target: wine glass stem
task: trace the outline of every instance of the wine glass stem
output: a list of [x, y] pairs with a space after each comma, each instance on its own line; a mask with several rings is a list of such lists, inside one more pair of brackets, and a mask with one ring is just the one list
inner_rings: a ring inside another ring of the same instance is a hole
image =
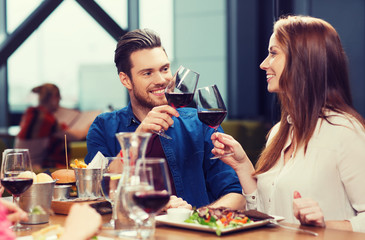
[[112, 219], [113, 221], [117, 219], [117, 215], [115, 207], [115, 205], [114, 201], [110, 201], [112, 210]]
[[[13, 195], [13, 203], [17, 206], [19, 206], [19, 196], [17, 195]], [[14, 225], [14, 226], [15, 231], [17, 227], [18, 229], [21, 225], [19, 220], [16, 220], [15, 224]]]

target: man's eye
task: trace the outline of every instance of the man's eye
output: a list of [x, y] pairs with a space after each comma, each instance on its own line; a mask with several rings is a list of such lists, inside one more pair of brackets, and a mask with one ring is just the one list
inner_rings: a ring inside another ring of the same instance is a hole
[[165, 67], [163, 70], [163, 71], [167, 72], [169, 69], [169, 67]]
[[269, 54], [273, 56], [275, 56], [277, 53], [274, 51], [270, 51]]
[[146, 72], [142, 74], [145, 76], [150, 76], [151, 74], [151, 72]]

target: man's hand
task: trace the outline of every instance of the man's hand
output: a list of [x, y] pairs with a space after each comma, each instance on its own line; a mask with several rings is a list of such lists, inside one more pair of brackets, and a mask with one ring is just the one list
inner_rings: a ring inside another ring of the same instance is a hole
[[147, 115], [136, 130], [136, 132], [149, 132], [154, 131], [158, 132], [162, 129], [167, 130], [173, 123], [173, 121], [172, 116], [179, 117], [179, 114], [176, 109], [168, 105], [161, 105], [163, 106], [158, 106], [153, 108]]
[[176, 197], [178, 196], [173, 195], [171, 196], [169, 201], [162, 211], [165, 211], [170, 208], [186, 208], [190, 210], [192, 209], [192, 206], [186, 202], [186, 201], [181, 198]]

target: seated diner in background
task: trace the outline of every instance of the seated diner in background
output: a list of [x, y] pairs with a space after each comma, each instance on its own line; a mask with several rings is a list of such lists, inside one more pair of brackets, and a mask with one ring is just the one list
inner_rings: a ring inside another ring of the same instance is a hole
[[316, 18], [304, 16], [290, 16], [279, 19], [274, 25], [274, 30], [269, 43], [269, 54], [259, 67], [266, 72], [269, 92], [277, 93], [281, 104], [281, 120], [272, 128], [267, 140], [267, 144], [258, 161], [255, 169], [240, 144], [230, 136], [225, 134], [216, 134], [211, 137], [215, 147], [211, 152], [216, 155], [221, 155], [225, 152], [234, 152], [233, 156], [221, 158], [222, 161], [230, 165], [238, 174], [249, 209], [255, 209], [273, 215], [284, 216], [286, 222], [360, 232], [365, 232], [365, 189], [363, 185], [365, 181], [365, 120], [353, 107], [351, 98], [347, 58], [336, 30], [326, 21]]
[[[238, 209], [244, 208], [245, 201], [242, 194], [242, 190], [237, 175], [231, 167], [217, 159], [211, 160], [212, 155], [210, 151], [213, 146], [210, 137], [214, 130], [201, 122], [198, 118], [196, 109], [187, 107], [175, 109], [167, 104], [164, 90], [172, 78], [169, 60], [158, 35], [153, 31], [146, 29], [139, 29], [127, 33], [119, 39], [115, 53], [115, 62], [121, 83], [125, 86], [128, 91], [130, 99], [128, 106], [120, 110], [99, 115], [91, 126], [87, 136], [87, 143], [88, 153], [84, 162], [89, 163], [99, 150], [104, 156], [117, 156], [121, 149], [116, 137], [116, 133], [123, 132], [150, 132], [164, 130], [173, 139], [167, 139], [153, 133], [147, 147], [146, 157], [156, 157], [165, 158], [168, 164], [173, 194], [167, 207], [184, 207], [189, 208], [210, 205], [215, 207], [222, 206]], [[220, 133], [223, 128], [219, 127]]]
[[67, 140], [72, 141], [85, 139], [90, 125], [85, 126], [85, 128], [80, 130], [74, 130], [68, 129], [68, 126], [62, 123], [58, 122], [54, 114], [59, 107], [59, 103], [61, 98], [59, 88], [55, 85], [50, 83], [46, 83], [32, 89], [32, 92], [38, 94], [38, 106], [34, 107], [29, 107], [23, 115], [20, 124], [20, 131], [15, 140], [15, 148], [25, 148], [29, 150], [33, 168], [38, 169], [44, 167], [65, 167], [65, 133], [67, 136]]

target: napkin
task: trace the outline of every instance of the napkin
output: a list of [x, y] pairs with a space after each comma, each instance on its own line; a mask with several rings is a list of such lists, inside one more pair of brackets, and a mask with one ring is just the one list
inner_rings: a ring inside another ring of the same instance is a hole
[[88, 163], [87, 169], [99, 169], [103, 166], [108, 163], [108, 159], [104, 157], [104, 156], [99, 150], [97, 153], [89, 164]]

